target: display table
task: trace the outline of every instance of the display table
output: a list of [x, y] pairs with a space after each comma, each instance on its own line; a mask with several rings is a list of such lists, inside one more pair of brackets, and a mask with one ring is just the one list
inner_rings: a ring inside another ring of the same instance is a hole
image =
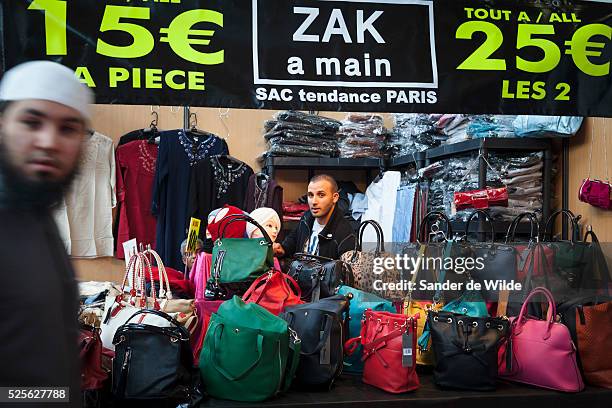
[[255, 406], [278, 407], [310, 407], [327, 406], [331, 408], [342, 407], [385, 407], [409, 407], [480, 408], [526, 408], [530, 407], [579, 408], [612, 407], [612, 390], [592, 387], [587, 387], [583, 392], [575, 394], [562, 393], [507, 383], [500, 382], [497, 390], [493, 392], [485, 392], [442, 390], [434, 385], [432, 374], [420, 375], [421, 388], [414, 392], [396, 395], [390, 394], [361, 382], [361, 376], [343, 375], [336, 383], [333, 389], [329, 392], [290, 391], [263, 403], [243, 403], [211, 399], [203, 403], [200, 407], [251, 407]]

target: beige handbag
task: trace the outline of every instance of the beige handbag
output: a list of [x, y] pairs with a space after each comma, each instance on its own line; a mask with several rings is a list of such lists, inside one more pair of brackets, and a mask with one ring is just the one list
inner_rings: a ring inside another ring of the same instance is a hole
[[[396, 283], [401, 281], [401, 271], [394, 267], [390, 269], [384, 269], [383, 273], [377, 274], [374, 273], [375, 258], [395, 258], [392, 254], [385, 252], [384, 243], [384, 235], [381, 227], [376, 221], [370, 220], [366, 220], [361, 223], [358, 232], [358, 237], [356, 241], [355, 249], [342, 254], [341, 260], [347, 263], [351, 266], [353, 273], [353, 287], [360, 290], [371, 293], [389, 300], [396, 301], [402, 301], [404, 296], [401, 291], [385, 290], [376, 290], [374, 287], [374, 282], [379, 279], [383, 283]], [[376, 230], [377, 240], [376, 245], [373, 251], [363, 251], [363, 232], [368, 225], [372, 226]]]

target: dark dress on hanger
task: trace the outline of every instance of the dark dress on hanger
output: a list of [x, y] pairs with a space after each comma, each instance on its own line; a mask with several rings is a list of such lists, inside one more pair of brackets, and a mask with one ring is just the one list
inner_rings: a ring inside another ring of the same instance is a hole
[[264, 207], [268, 207], [274, 209], [282, 219], [283, 188], [272, 178], [264, 174], [258, 173], [251, 176], [248, 183], [247, 191], [244, 206], [245, 211], [250, 212], [257, 208]]
[[191, 168], [199, 161], [212, 155], [229, 154], [226, 141], [212, 134], [193, 134], [182, 129], [161, 132], [161, 136], [153, 190], [152, 213], [157, 216], [156, 245], [157, 251], [166, 265], [178, 270], [184, 270], [180, 253], [180, 244], [186, 238], [189, 221], [188, 209]]
[[[208, 215], [212, 210], [222, 207], [227, 204], [243, 209], [249, 179], [253, 173], [252, 168], [245, 163], [229, 156], [214, 156], [198, 162], [192, 169], [190, 196], [190, 216], [200, 219], [206, 225]], [[205, 228], [200, 227], [200, 237], [205, 238]]]

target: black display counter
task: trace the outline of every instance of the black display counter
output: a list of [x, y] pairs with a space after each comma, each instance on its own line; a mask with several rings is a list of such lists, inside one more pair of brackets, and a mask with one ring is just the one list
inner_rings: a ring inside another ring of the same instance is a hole
[[263, 403], [243, 403], [231, 401], [211, 399], [203, 403], [201, 407], [325, 407], [333, 408], [342, 407], [385, 407], [404, 407], [415, 408], [419, 407], [470, 408], [542, 408], [546, 407], [557, 408], [587, 408], [612, 407], [612, 390], [587, 386], [583, 392], [573, 394], [550, 391], [522, 385], [499, 382], [497, 391], [487, 392], [444, 390], [434, 386], [432, 374], [420, 375], [421, 388], [411, 393], [397, 394], [390, 394], [361, 382], [361, 376], [342, 375], [330, 392], [315, 392], [291, 390]]

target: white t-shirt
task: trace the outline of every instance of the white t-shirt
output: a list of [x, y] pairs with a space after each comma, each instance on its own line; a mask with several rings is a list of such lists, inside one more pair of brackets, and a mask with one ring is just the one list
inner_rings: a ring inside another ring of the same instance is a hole
[[316, 219], [313, 224], [312, 232], [310, 237], [305, 246], [305, 253], [313, 255], [318, 255], [319, 251], [319, 233], [324, 229], [325, 225], [321, 225]]

